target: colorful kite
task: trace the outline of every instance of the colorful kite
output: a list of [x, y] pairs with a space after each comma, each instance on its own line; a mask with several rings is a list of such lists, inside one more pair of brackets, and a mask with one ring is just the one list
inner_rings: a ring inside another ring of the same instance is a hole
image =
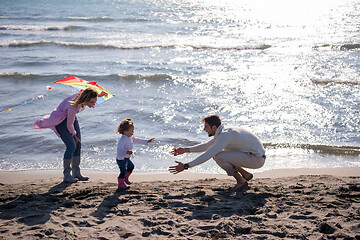
[[[96, 84], [96, 82], [89, 82], [79, 78], [73, 76], [69, 76], [69, 77], [57, 81], [54, 83], [58, 83], [71, 86], [78, 90], [83, 90], [87, 88], [91, 88], [97, 92], [99, 93], [97, 94], [105, 93], [102, 97], [98, 97], [96, 105], [100, 104], [115, 96], [109, 92], [104, 88]], [[2, 108], [0, 109], [0, 113], [5, 112], [10, 112], [17, 108], [21, 106], [27, 106], [27, 105], [35, 100], [42, 100], [49, 95], [46, 93], [50, 90], [52, 90], [54, 86], [46, 86], [46, 92], [42, 94], [35, 97], [30, 98], [19, 104]]]
[[78, 78], [74, 76], [70, 76], [60, 80], [54, 82], [57, 83], [58, 83], [71, 86], [79, 90], [83, 90], [89, 88], [91, 88], [100, 94], [104, 91], [105, 95], [101, 97], [98, 97], [97, 104], [100, 104], [106, 101], [115, 96], [109, 92], [104, 88], [100, 86], [94, 82], [89, 82], [85, 80]]

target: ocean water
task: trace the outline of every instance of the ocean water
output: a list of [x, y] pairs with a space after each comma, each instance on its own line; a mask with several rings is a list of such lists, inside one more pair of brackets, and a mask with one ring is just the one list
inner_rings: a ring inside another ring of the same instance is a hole
[[[51, 130], [38, 130], [31, 128], [34, 120], [48, 114], [66, 97], [74, 93], [75, 89], [52, 82], [73, 75], [99, 84], [117, 96], [93, 109], [87, 109], [78, 115], [82, 133], [82, 168], [106, 171], [118, 171], [115, 161], [117, 140], [121, 137], [116, 132], [117, 125], [124, 118], [131, 117], [135, 124], [135, 136], [143, 138], [155, 138], [156, 142], [147, 146], [134, 145], [134, 162], [137, 171], [150, 172], [165, 171], [177, 160], [189, 162], [199, 154], [192, 153], [174, 157], [169, 153], [174, 146], [189, 146], [209, 140], [200, 121], [203, 116], [215, 113], [219, 114], [225, 126], [239, 126], [253, 131], [262, 141], [266, 149], [267, 162], [259, 171], [284, 168], [360, 167], [360, 105], [360, 4], [358, 0], [280, 1], [256, 0], [252, 1], [168, 0], [124, 0], [120, 1], [102, 0], [57, 1], [43, 0], [0, 0], [0, 84], [1, 88], [0, 115], [0, 170], [20, 170], [61, 169], [64, 145]], [[191, 170], [197, 172], [226, 173], [211, 160]]]

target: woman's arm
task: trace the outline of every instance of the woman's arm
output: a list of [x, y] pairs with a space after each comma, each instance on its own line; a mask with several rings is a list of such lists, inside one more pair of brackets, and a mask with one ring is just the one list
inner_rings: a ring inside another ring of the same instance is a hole
[[69, 108], [67, 114], [67, 128], [70, 133], [73, 137], [75, 141], [75, 147], [78, 143], [82, 144], [80, 140], [76, 135], [76, 131], [74, 127], [74, 123], [76, 114], [77, 113], [76, 109], [72, 108]]
[[76, 107], [72, 107], [67, 110], [67, 128], [70, 133], [72, 136], [76, 135], [76, 132], [74, 127], [74, 123], [76, 115], [77, 114]]

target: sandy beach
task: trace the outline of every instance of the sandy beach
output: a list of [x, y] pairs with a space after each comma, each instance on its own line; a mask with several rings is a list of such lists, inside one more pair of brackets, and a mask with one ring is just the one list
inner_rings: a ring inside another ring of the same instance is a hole
[[166, 173], [143, 174], [133, 173], [131, 188], [125, 191], [116, 191], [116, 172], [85, 172], [90, 177], [90, 181], [67, 184], [61, 182], [61, 171], [15, 172], [0, 172], [1, 189], [0, 222], [0, 239], [183, 239], [360, 239], [360, 199], [359, 168], [339, 168], [335, 169], [302, 169], [278, 170], [256, 173], [254, 179], [249, 182], [250, 189], [241, 193], [229, 191], [235, 180], [225, 175], [212, 175], [187, 172], [174, 175]]
[[[0, 84], [2, 91], [0, 105], [0, 240], [9, 239], [113, 240], [122, 239], [139, 240], [259, 239], [360, 240], [360, 0], [304, 1], [216, 1], [152, 0], [118, 1], [99, 0], [57, 1], [0, 0], [0, 67]], [[129, 189], [117, 191], [118, 159], [123, 159], [130, 149], [135, 170], [130, 179], [133, 183]], [[231, 165], [246, 166], [254, 176], [245, 192], [232, 192], [235, 180], [224, 173], [234, 170]], [[63, 167], [68, 169], [71, 158], [80, 164], [83, 175], [90, 177], [88, 181], [71, 184], [63, 183]], [[87, 88], [96, 89], [99, 96], [105, 89], [108, 95], [78, 99], [75, 104], [63, 100]], [[186, 171], [173, 175], [166, 170], [176, 162], [191, 163]], [[119, 144], [123, 135], [131, 134], [136, 138], [156, 141], [137, 145], [135, 139]], [[134, 128], [118, 131], [120, 122], [128, 117], [134, 122]], [[34, 122], [50, 114], [52, 120], [38, 129], [34, 129]], [[189, 153], [179, 156], [171, 154], [175, 148], [189, 148]], [[215, 124], [204, 123], [201, 119], [217, 113], [220, 119], [213, 118]], [[82, 144], [71, 147], [75, 132]], [[245, 160], [234, 154], [238, 154], [249, 153]], [[63, 81], [80, 78], [85, 81]]]

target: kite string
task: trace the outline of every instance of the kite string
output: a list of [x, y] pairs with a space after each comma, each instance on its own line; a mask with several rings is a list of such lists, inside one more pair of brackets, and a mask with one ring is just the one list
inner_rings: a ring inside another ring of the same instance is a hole
[[0, 109], [0, 113], [5, 112], [9, 112], [19, 107], [23, 106], [27, 106], [27, 105], [35, 100], [42, 100], [46, 97], [48, 96], [48, 91], [52, 89], [55, 85], [54, 83], [53, 86], [47, 86], [45, 92], [35, 97], [33, 97], [29, 99], [25, 100], [21, 103], [8, 107], [7, 106]]

